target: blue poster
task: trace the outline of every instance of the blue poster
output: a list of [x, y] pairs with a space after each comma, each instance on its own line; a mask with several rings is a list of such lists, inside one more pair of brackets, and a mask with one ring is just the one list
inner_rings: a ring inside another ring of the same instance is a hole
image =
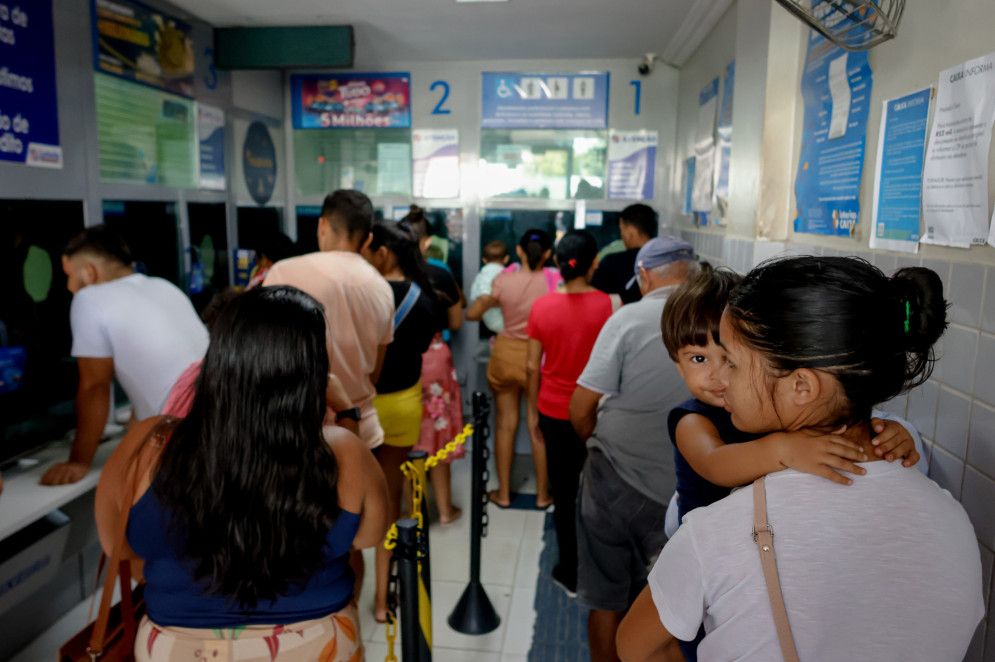
[[692, 156], [685, 160], [685, 192], [683, 204], [683, 213], [687, 215], [692, 213], [693, 187], [695, 175], [695, 157]]
[[62, 168], [62, 157], [59, 134], [52, 4], [52, 0], [22, 0], [13, 4], [0, 3], [0, 160], [42, 167]]
[[650, 200], [654, 199], [655, 165], [659, 140], [657, 131], [611, 131], [608, 148], [608, 177], [607, 198], [611, 200], [619, 199], [630, 200]]
[[800, 160], [795, 185], [797, 215], [794, 222], [794, 231], [827, 235], [852, 236], [859, 217], [859, 193], [864, 157], [867, 124], [872, 86], [872, 75], [866, 52], [848, 52], [836, 46], [814, 30], [810, 34], [807, 60], [802, 79], [802, 90], [805, 108]]
[[291, 76], [292, 114], [294, 129], [383, 128], [407, 128], [411, 127], [410, 92], [410, 73], [350, 73], [346, 74], [312, 74]]
[[927, 135], [927, 125], [934, 88], [930, 87], [903, 97], [884, 102], [878, 148], [873, 217], [873, 231], [870, 238], [870, 247], [915, 253], [920, 237], [920, 207], [923, 169]]
[[247, 249], [238, 248], [234, 250], [235, 264], [235, 278], [234, 287], [239, 288], [245, 288], [248, 284], [254, 274], [257, 264], [257, 257], [255, 251]]
[[718, 136], [716, 174], [714, 195], [721, 214], [723, 215], [728, 203], [730, 186], [729, 179], [731, 160], [731, 150], [735, 69], [735, 59], [726, 68], [719, 111], [717, 132]]
[[504, 72], [484, 72], [482, 76], [482, 127], [497, 129], [526, 128], [607, 128], [608, 110], [609, 74], [604, 72], [539, 74]]
[[199, 146], [199, 184], [201, 188], [213, 190], [226, 190], [225, 143], [225, 116], [223, 110], [203, 104], [197, 104], [198, 122], [197, 126]]

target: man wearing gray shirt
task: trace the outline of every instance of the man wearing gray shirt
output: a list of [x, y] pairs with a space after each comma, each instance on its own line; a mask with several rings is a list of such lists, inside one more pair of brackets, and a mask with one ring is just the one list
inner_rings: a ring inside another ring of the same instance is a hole
[[676, 484], [673, 454], [666, 431], [669, 411], [689, 397], [683, 381], [663, 346], [660, 323], [667, 296], [699, 268], [691, 245], [674, 237], [657, 237], [644, 244], [636, 257], [633, 282], [638, 280], [643, 300], [625, 306], [611, 317], [601, 331], [570, 403], [570, 419], [579, 436], [587, 441], [588, 457], [583, 470], [577, 504], [578, 572], [578, 598], [589, 609], [588, 638], [592, 662], [616, 660], [615, 635], [624, 614], [645, 585], [649, 569], [666, 541], [665, 522], [667, 506]]

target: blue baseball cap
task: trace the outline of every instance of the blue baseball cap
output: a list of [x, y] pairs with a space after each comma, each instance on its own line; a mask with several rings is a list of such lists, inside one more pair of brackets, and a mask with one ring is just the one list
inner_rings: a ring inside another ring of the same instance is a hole
[[697, 259], [693, 247], [687, 242], [673, 236], [661, 236], [649, 240], [638, 251], [634, 265], [634, 277], [626, 284], [626, 289], [630, 288], [637, 282], [640, 269], [651, 269], [679, 261], [691, 261]]

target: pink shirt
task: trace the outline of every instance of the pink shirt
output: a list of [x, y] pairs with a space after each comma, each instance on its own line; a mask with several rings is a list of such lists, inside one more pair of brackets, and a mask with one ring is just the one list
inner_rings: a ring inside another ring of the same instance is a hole
[[539, 272], [513, 271], [506, 270], [495, 278], [492, 287], [492, 295], [499, 301], [504, 321], [504, 327], [500, 334], [510, 338], [522, 340], [527, 339], [526, 326], [533, 303], [539, 298], [551, 292], [556, 286], [550, 286], [550, 279], [543, 269]]
[[[359, 254], [341, 251], [327, 251], [296, 257], [281, 261], [272, 266], [264, 282], [265, 286], [292, 285], [316, 298], [324, 307], [329, 326], [327, 340], [331, 371], [340, 379], [353, 404], [362, 410], [363, 422], [377, 420], [372, 401], [376, 391], [370, 377], [375, 369], [379, 346], [390, 344], [393, 339], [394, 298], [391, 288], [378, 271]], [[383, 432], [379, 425], [360, 424], [360, 435], [369, 448], [374, 448], [383, 442]]]
[[178, 378], [174, 384], [164, 405], [161, 414], [183, 418], [187, 416], [192, 405], [196, 382], [199, 376], [203, 360], [190, 364]]

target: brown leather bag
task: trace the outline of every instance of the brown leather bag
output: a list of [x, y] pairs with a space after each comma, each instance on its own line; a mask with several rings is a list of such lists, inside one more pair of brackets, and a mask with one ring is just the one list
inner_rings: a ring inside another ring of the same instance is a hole
[[[128, 514], [135, 499], [139, 474], [139, 463], [135, 462], [129, 473], [124, 495], [125, 515], [114, 535], [113, 546], [103, 584], [103, 591], [97, 618], [63, 645], [59, 651], [59, 662], [134, 662], [134, 644], [138, 625], [145, 613], [144, 585], [140, 584], [132, 590], [131, 562], [122, 559], [125, 548]], [[153, 428], [147, 439], [155, 439], [161, 443], [169, 436], [163, 432], [171, 432], [178, 419], [167, 416]], [[112, 607], [111, 603], [116, 579], [119, 580], [122, 599], [120, 603]], [[108, 557], [102, 556], [98, 570], [98, 579], [105, 562]]]

